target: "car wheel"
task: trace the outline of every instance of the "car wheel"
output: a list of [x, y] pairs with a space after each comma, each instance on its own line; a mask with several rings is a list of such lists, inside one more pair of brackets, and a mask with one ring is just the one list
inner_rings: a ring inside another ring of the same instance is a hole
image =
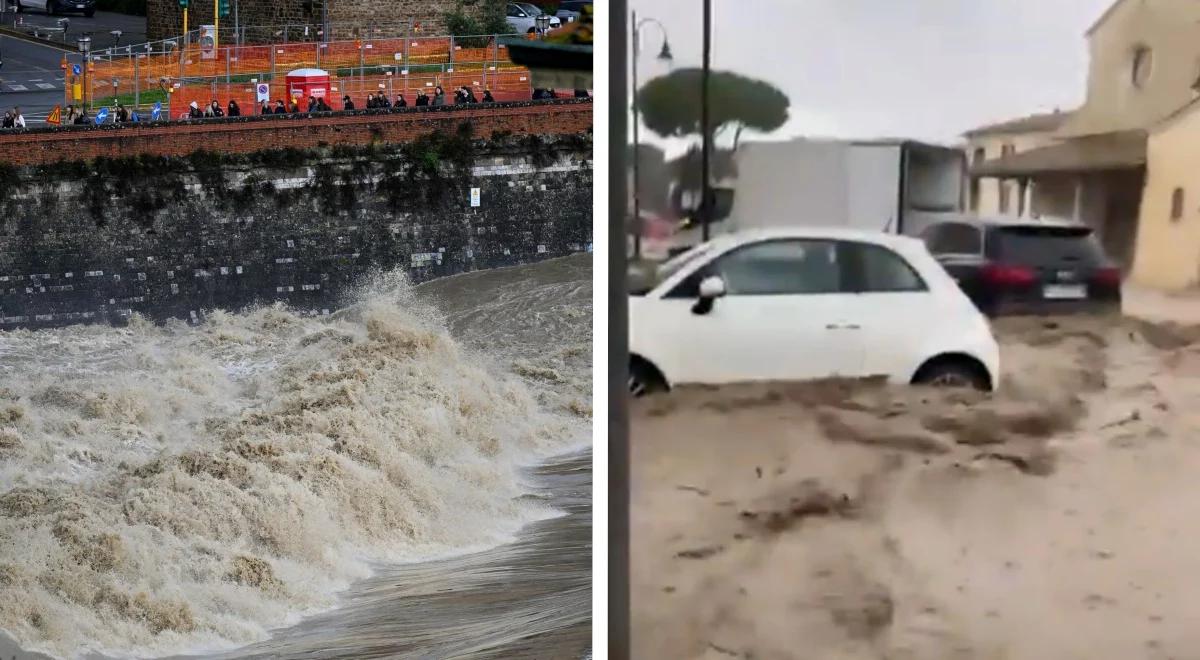
[[982, 367], [966, 359], [949, 359], [933, 362], [923, 367], [913, 379], [913, 384], [941, 388], [968, 388], [983, 391], [991, 390], [990, 379]]
[[631, 398], [641, 398], [667, 389], [661, 376], [648, 364], [643, 361], [634, 359], [629, 366], [628, 385]]

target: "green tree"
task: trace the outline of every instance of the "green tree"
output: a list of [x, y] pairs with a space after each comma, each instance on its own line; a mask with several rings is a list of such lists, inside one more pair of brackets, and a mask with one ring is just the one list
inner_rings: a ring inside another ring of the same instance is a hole
[[473, 38], [455, 40], [464, 47], [487, 47], [489, 39], [483, 35], [507, 34], [512, 32], [512, 28], [507, 24], [506, 0], [472, 0], [473, 11], [469, 11], [462, 0], [459, 0], [455, 8], [444, 15], [448, 30], [452, 36], [469, 36]]
[[[731, 72], [713, 71], [710, 75], [710, 136], [714, 139], [731, 129], [735, 130], [734, 150], [744, 128], [766, 133], [780, 128], [788, 119], [789, 99], [783, 92], [769, 83], [745, 77]], [[701, 119], [701, 91], [702, 69], [688, 67], [651, 80], [639, 90], [639, 107], [643, 120], [648, 128], [663, 137], [683, 137], [702, 134]]]

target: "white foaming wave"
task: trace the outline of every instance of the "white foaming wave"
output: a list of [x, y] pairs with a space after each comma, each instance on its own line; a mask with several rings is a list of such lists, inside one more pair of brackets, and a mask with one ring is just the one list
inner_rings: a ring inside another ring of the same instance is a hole
[[394, 281], [363, 294], [355, 311], [324, 319], [304, 318], [276, 305], [243, 314], [216, 313], [199, 329], [173, 323], [161, 328], [138, 320], [126, 329], [81, 328], [0, 336], [0, 358], [7, 367], [0, 385], [0, 627], [28, 648], [66, 658], [96, 652], [122, 657], [228, 649], [265, 638], [267, 631], [336, 605], [337, 594], [380, 562], [420, 561], [491, 547], [510, 540], [527, 523], [558, 514], [524, 495], [519, 467], [546, 455], [589, 443], [588, 419], [541, 408], [524, 383], [494, 374], [448, 336], [439, 315], [418, 304], [403, 286]]

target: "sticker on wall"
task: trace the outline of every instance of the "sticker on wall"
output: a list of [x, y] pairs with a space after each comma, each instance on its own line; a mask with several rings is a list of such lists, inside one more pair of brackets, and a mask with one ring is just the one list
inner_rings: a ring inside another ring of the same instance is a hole
[[476, 187], [472, 187], [470, 193], [470, 199], [471, 207], [481, 207], [481, 189]]

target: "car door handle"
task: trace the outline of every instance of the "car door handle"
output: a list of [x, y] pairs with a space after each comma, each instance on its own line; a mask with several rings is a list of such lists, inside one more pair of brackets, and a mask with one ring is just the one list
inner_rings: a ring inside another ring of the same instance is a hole
[[855, 324], [830, 324], [826, 325], [826, 330], [857, 330], [861, 329], [859, 325]]

